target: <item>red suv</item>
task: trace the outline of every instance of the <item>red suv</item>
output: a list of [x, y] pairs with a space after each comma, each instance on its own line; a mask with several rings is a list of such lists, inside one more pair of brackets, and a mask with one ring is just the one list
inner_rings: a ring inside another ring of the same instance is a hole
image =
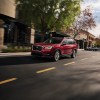
[[70, 55], [72, 59], [73, 58], [76, 56], [77, 50], [77, 46], [78, 48], [76, 41], [74, 39], [67, 37], [61, 38], [57, 37], [53, 37], [48, 39], [44, 42], [42, 43], [36, 43], [32, 45], [31, 54], [31, 55], [41, 57], [49, 57], [53, 59], [54, 61], [58, 61], [61, 56], [63, 56]]

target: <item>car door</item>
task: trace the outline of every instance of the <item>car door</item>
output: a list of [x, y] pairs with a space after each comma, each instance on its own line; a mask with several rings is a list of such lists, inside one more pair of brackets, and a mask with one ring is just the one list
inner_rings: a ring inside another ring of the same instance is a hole
[[73, 49], [73, 40], [71, 39], [67, 39], [63, 41], [63, 45], [64, 43], [63, 48], [63, 54], [71, 54]]

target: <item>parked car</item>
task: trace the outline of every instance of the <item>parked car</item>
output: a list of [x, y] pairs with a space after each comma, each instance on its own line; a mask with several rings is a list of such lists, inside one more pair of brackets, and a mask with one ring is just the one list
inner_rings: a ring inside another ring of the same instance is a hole
[[100, 51], [100, 47], [89, 47], [85, 50], [92, 51]]
[[36, 43], [32, 45], [31, 54], [31, 55], [41, 57], [47, 57], [51, 58], [55, 61], [58, 61], [62, 55], [63, 56], [70, 55], [72, 59], [73, 58], [76, 56], [78, 46], [75, 40], [71, 38], [67, 37], [62, 38], [60, 37], [53, 37], [48, 39], [44, 42], [42, 43]]

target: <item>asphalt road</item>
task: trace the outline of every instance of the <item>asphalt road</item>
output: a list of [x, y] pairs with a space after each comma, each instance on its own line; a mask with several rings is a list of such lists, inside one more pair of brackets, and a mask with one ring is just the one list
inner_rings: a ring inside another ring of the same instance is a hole
[[77, 57], [73, 59], [69, 58], [71, 57], [63, 58], [57, 62], [52, 62], [51, 60], [47, 59], [33, 59], [33, 57], [27, 55], [27, 56], [6, 57], [0, 58], [0, 100], [100, 100], [100, 52], [90, 51], [78, 51]]

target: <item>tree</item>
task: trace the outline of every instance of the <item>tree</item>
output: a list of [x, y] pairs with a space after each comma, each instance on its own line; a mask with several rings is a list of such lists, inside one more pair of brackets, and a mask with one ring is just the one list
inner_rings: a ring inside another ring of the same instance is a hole
[[79, 13], [80, 9], [80, 4], [81, 0], [18, 0], [16, 1], [18, 12], [19, 10], [19, 19], [20, 19], [32, 27], [34, 26], [34, 28], [41, 31], [41, 33], [46, 33], [44, 32], [55, 30], [59, 30], [63, 27], [68, 27], [72, 24], [75, 19], [75, 15], [76, 17]]
[[78, 15], [73, 25], [74, 34], [74, 38], [78, 35], [81, 30], [83, 30], [88, 31], [86, 30], [91, 29], [95, 27], [96, 27], [96, 25], [95, 18], [94, 18], [91, 10], [90, 7], [87, 7], [86, 9], [81, 12], [79, 16]]

